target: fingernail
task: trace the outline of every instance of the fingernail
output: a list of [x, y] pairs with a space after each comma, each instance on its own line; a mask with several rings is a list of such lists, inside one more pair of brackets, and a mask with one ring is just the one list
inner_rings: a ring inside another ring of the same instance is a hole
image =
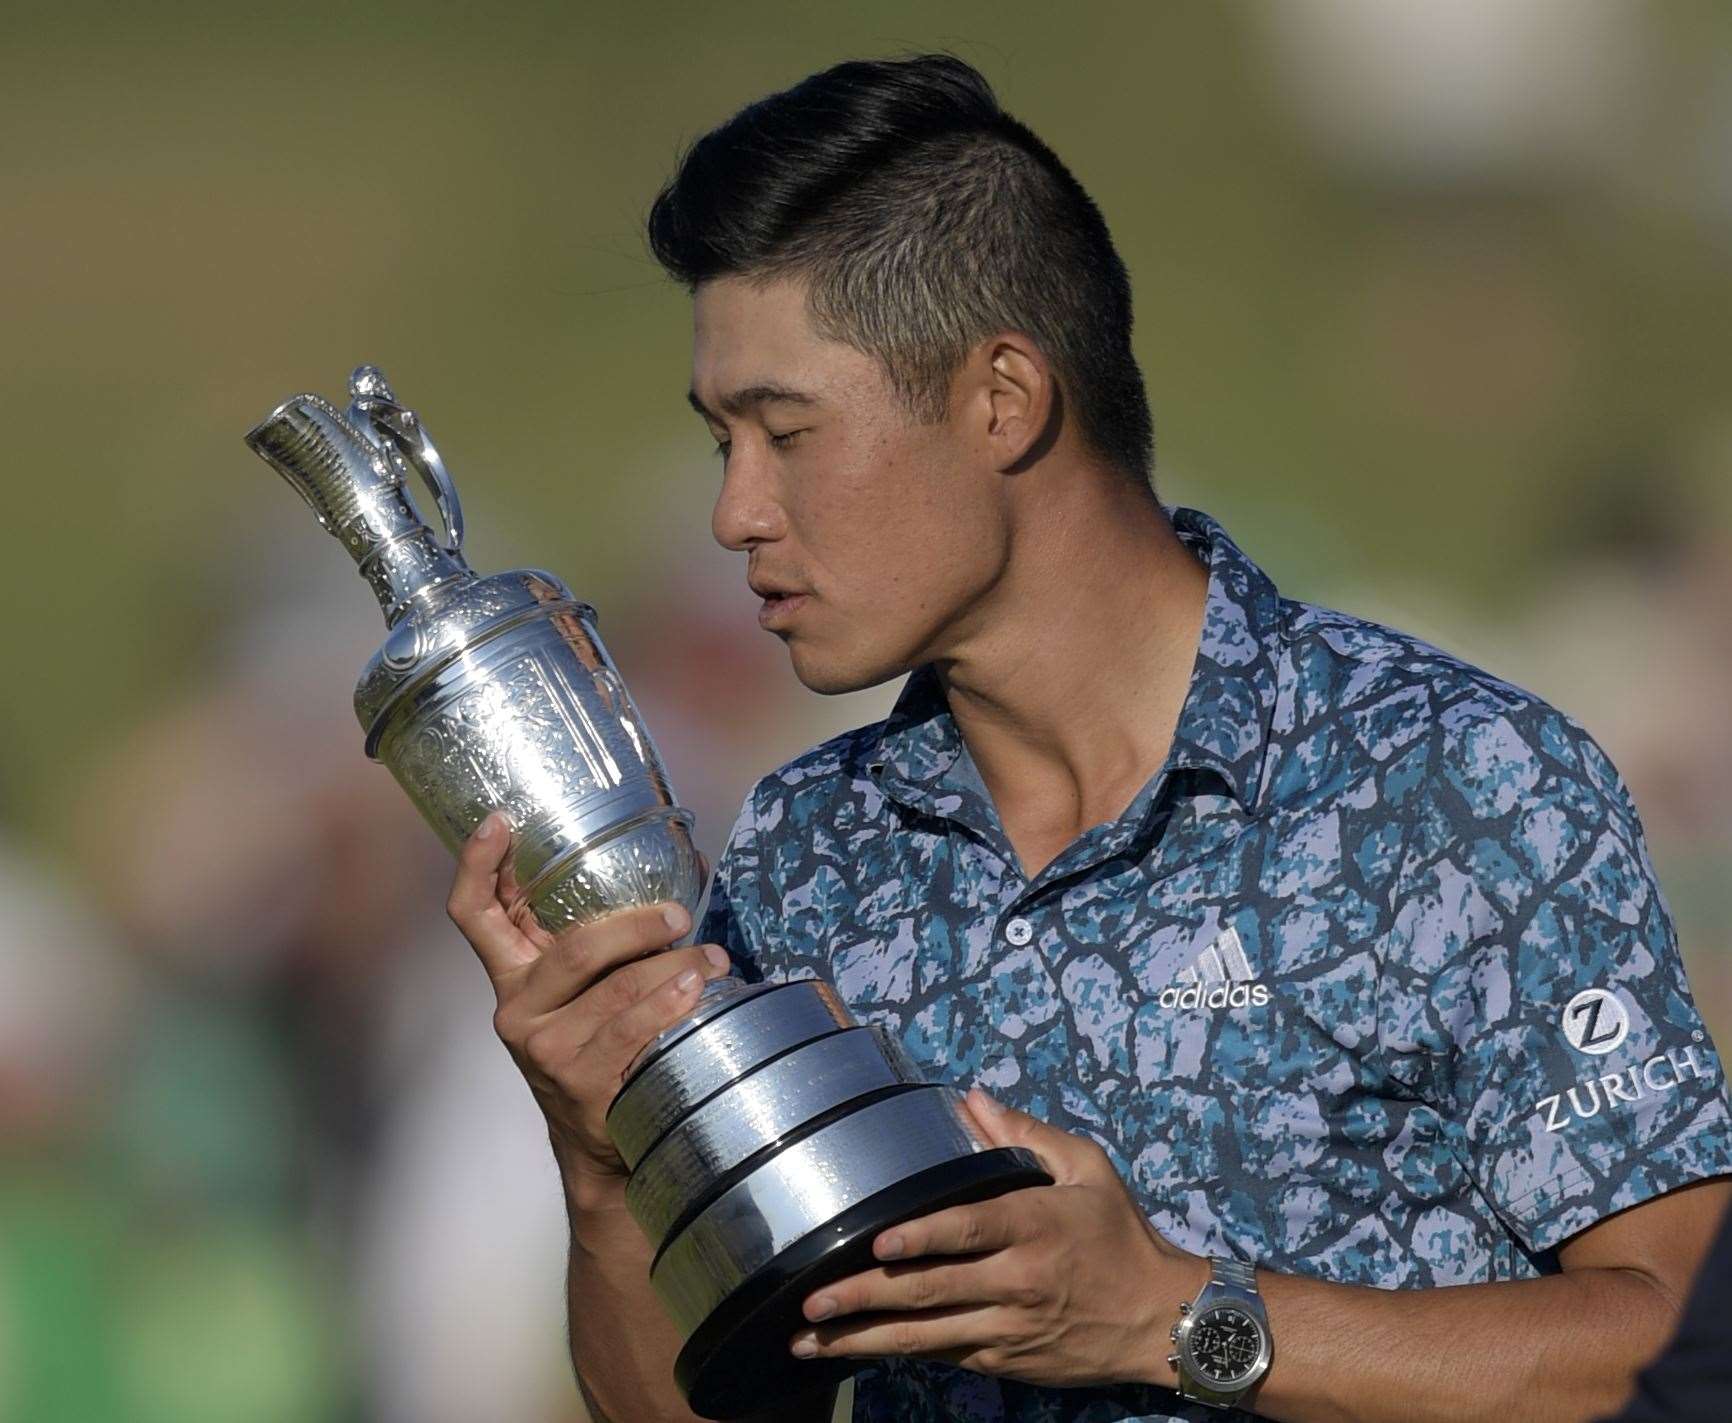
[[814, 1299], [806, 1312], [807, 1317], [814, 1321], [821, 1321], [835, 1313], [837, 1306], [835, 1299], [826, 1295], [820, 1295]]
[[675, 905], [670, 905], [663, 909], [662, 917], [669, 928], [677, 933], [685, 930], [689, 923], [689, 917], [683, 907]]
[[885, 1237], [879, 1242], [876, 1252], [879, 1259], [894, 1259], [901, 1256], [905, 1247], [904, 1239], [898, 1234], [893, 1234]]
[[689, 992], [698, 985], [702, 976], [696, 969], [688, 969], [677, 977], [675, 981], [675, 988], [683, 993]]
[[707, 945], [704, 951], [705, 956], [709, 963], [718, 968], [727, 968], [730, 964], [730, 960], [725, 950], [718, 945]]
[[1003, 1106], [977, 1083], [971, 1089], [980, 1105], [991, 1115], [1000, 1115], [1004, 1111]]
[[815, 1335], [808, 1333], [803, 1333], [795, 1336], [791, 1345], [791, 1352], [795, 1357], [804, 1359], [815, 1357], [817, 1350]]
[[497, 830], [498, 820], [493, 814], [489, 814], [478, 827], [475, 833], [477, 839], [484, 841], [491, 839]]

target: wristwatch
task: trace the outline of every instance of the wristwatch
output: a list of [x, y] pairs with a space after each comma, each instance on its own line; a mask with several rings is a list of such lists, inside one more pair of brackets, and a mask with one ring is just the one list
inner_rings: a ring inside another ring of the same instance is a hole
[[1254, 1266], [1231, 1258], [1209, 1257], [1211, 1277], [1193, 1301], [1179, 1304], [1180, 1318], [1170, 1333], [1175, 1348], [1167, 1363], [1178, 1372], [1177, 1390], [1181, 1398], [1223, 1408], [1231, 1407], [1263, 1377], [1272, 1361], [1272, 1338], [1264, 1305], [1257, 1291]]

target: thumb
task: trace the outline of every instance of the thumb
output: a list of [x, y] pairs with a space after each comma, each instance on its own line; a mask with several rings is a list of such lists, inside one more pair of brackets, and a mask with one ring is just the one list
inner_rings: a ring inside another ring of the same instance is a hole
[[1074, 1180], [1080, 1173], [1084, 1153], [1090, 1143], [1019, 1110], [999, 1102], [976, 1084], [965, 1098], [970, 1114], [979, 1125], [983, 1135], [993, 1147], [1019, 1146], [1033, 1151], [1059, 1183]]

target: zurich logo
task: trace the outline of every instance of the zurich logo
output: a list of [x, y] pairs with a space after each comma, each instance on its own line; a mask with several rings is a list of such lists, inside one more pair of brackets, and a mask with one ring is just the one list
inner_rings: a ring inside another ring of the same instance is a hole
[[1629, 1014], [1622, 1000], [1612, 991], [1590, 987], [1577, 993], [1563, 1009], [1562, 1026], [1566, 1039], [1572, 1047], [1583, 1053], [1596, 1056], [1610, 1053], [1625, 1041], [1629, 1027]]

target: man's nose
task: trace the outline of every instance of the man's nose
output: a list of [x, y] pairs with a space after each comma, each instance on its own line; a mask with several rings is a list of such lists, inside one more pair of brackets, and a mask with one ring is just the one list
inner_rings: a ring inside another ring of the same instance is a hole
[[786, 517], [761, 458], [736, 447], [727, 460], [722, 485], [712, 515], [712, 533], [718, 544], [733, 551], [746, 551], [756, 544], [780, 539], [786, 533]]

